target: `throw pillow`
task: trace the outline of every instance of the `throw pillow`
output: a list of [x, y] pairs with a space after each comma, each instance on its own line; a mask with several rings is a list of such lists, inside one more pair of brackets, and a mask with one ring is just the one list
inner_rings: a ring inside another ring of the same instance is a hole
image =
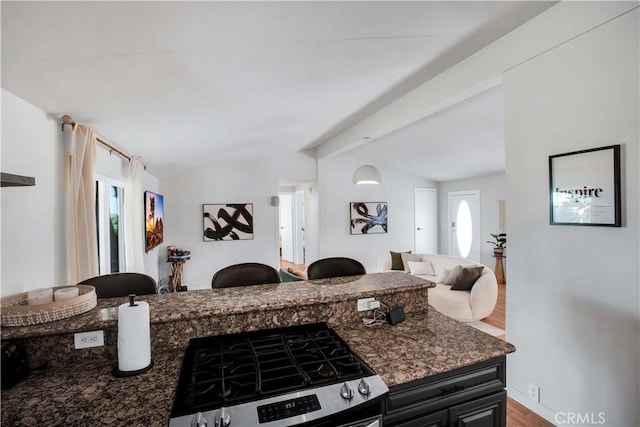
[[415, 275], [436, 275], [430, 262], [422, 262], [408, 261], [408, 265], [410, 272], [410, 274]]
[[445, 280], [448, 276], [451, 271], [450, 269], [443, 268], [442, 270], [436, 279], [436, 283], [444, 283]]
[[446, 285], [452, 285], [463, 267], [461, 265], [457, 265], [451, 270], [445, 279], [443, 283]]
[[279, 272], [281, 280], [282, 283], [286, 283], [305, 280], [303, 278], [296, 275], [288, 271], [281, 268]]
[[470, 267], [463, 267], [452, 285], [451, 290], [459, 290], [470, 291], [482, 273], [484, 266], [474, 266]]
[[408, 253], [401, 253], [401, 259], [403, 264], [404, 270], [406, 273], [410, 273], [408, 262], [418, 262], [422, 261], [420, 255]]
[[[404, 268], [401, 257], [401, 252], [396, 252], [390, 251], [391, 257], [391, 270], [404, 270]], [[405, 253], [411, 253], [411, 251], [409, 251]]]

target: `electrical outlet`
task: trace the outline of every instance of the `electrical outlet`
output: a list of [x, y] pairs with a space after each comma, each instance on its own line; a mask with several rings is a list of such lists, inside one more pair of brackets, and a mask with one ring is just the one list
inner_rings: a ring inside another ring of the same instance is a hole
[[528, 396], [533, 400], [538, 403], [540, 403], [540, 389], [539, 387], [535, 385], [530, 383], [528, 387]]
[[80, 333], [74, 333], [74, 339], [75, 349], [78, 349], [94, 347], [104, 346], [104, 335], [103, 330], [97, 330], [95, 331], [86, 332]]
[[375, 301], [375, 298], [371, 297], [369, 298], [362, 298], [357, 300], [357, 311], [366, 311], [371, 309], [369, 305], [371, 302]]

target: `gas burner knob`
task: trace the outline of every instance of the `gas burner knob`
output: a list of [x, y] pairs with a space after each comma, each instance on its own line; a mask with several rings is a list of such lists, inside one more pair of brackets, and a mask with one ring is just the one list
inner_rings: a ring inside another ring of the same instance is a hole
[[208, 427], [208, 425], [207, 420], [203, 417], [201, 412], [198, 412], [197, 415], [196, 419], [191, 423], [191, 427]]
[[371, 391], [371, 389], [370, 385], [366, 382], [364, 378], [363, 377], [359, 383], [357, 388], [359, 393], [364, 396], [366, 396], [370, 395]]
[[226, 427], [230, 425], [231, 421], [231, 417], [226, 411], [224, 407], [220, 410], [220, 412], [218, 416], [216, 416], [215, 423], [215, 427]]
[[353, 398], [354, 396], [354, 390], [349, 386], [347, 382], [345, 382], [342, 386], [340, 390], [340, 394], [343, 399], [349, 400]]

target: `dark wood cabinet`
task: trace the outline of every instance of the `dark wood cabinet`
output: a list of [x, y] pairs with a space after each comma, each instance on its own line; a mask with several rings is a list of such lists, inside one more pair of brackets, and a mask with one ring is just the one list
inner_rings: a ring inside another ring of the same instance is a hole
[[459, 427], [497, 427], [506, 426], [506, 390], [498, 393], [471, 401], [466, 403], [449, 408], [449, 425]]
[[[407, 420], [397, 422], [392, 425], [398, 427], [444, 427], [448, 426], [448, 421], [449, 417], [448, 410], [442, 410], [427, 415], [421, 416]], [[385, 422], [384, 427], [388, 426]]]
[[397, 386], [391, 388], [386, 404], [384, 422], [384, 427], [438, 427], [442, 426], [471, 427], [506, 427], [506, 421], [506, 365], [506, 358], [504, 356]]

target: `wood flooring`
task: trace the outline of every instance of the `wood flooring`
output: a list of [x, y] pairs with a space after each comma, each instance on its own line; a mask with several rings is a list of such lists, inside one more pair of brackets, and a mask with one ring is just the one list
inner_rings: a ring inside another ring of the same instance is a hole
[[507, 398], [507, 427], [540, 427], [555, 426], [511, 398]]
[[306, 278], [306, 266], [303, 264], [295, 264], [292, 262], [280, 258], [280, 262], [281, 268], [282, 268], [288, 271], [301, 277]]

